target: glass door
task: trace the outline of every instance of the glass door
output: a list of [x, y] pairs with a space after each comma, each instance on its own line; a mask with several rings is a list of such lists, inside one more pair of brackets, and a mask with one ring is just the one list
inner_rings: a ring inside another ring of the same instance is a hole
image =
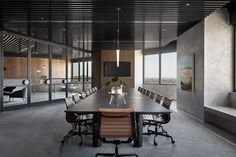
[[52, 100], [60, 99], [65, 98], [66, 86], [67, 81], [66, 78], [66, 49], [58, 46], [53, 46], [52, 55], [52, 62], [51, 60], [52, 66], [52, 82], [51, 86]]
[[49, 101], [49, 87], [50, 83], [49, 74], [49, 46], [46, 44], [34, 41], [34, 43], [32, 40], [31, 45], [31, 74], [32, 78], [31, 89], [31, 101], [32, 103], [45, 101]]
[[27, 71], [28, 59], [28, 40], [6, 33], [4, 33], [3, 36], [3, 56], [2, 60], [3, 64], [2, 70], [3, 74], [3, 86], [2, 91], [3, 99], [3, 107], [10, 107], [19, 105], [23, 105], [28, 103], [27, 96], [27, 90], [29, 82], [27, 79], [28, 77]]

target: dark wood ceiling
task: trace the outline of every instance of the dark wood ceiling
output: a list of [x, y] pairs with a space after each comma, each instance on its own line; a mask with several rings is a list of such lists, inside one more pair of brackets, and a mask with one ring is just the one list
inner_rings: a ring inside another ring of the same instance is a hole
[[[7, 29], [27, 34], [41, 38], [69, 44], [73, 46], [82, 48], [83, 47], [88, 50], [92, 50], [93, 48], [112, 49], [116, 48], [116, 41], [117, 37], [116, 33], [117, 27], [117, 12], [116, 8], [121, 8], [120, 13], [120, 45], [122, 49], [145, 49], [165, 46], [167, 44], [176, 39], [177, 36], [213, 12], [218, 8], [224, 7], [230, 0], [144, 0], [29, 0], [25, 1], [19, 0], [9, 0], [7, 1], [1, 1], [1, 8], [3, 15], [4, 27]], [[51, 31], [52, 36], [48, 35]]]

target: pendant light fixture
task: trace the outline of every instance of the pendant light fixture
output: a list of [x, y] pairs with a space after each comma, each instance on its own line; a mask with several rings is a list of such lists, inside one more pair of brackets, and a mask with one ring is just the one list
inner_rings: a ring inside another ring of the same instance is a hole
[[118, 13], [117, 20], [117, 40], [116, 51], [116, 55], [117, 67], [119, 67], [119, 63], [120, 53], [119, 38], [119, 30], [120, 32], [119, 27], [119, 14], [120, 8], [117, 8], [117, 15]]

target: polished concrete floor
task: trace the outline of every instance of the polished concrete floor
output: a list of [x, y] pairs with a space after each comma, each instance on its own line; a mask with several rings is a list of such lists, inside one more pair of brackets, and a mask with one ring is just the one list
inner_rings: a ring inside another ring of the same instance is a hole
[[[0, 113], [0, 156], [3, 157], [93, 157], [98, 152], [114, 152], [114, 147], [110, 144], [103, 144], [102, 147], [96, 148], [92, 147], [92, 138], [90, 135], [84, 136], [84, 145], [80, 146], [78, 145], [79, 139], [78, 137], [71, 138], [68, 142], [63, 145], [59, 142], [71, 126], [66, 123], [64, 110], [65, 108], [63, 103], [58, 103], [56, 104], [46, 105], [35, 107]], [[132, 147], [132, 144], [122, 144], [120, 147], [120, 151], [124, 153], [125, 152], [137, 153], [141, 157], [156, 157], [154, 156], [163, 157], [235, 157], [236, 155], [235, 135], [229, 134], [222, 130], [196, 120], [185, 114], [180, 111], [173, 111], [171, 122], [165, 126], [166, 130], [174, 137], [176, 143], [172, 144], [166, 137], [158, 137], [158, 146], [153, 146], [153, 136], [145, 136], [143, 140], [143, 147], [137, 148]], [[226, 136], [228, 140], [224, 138]]]

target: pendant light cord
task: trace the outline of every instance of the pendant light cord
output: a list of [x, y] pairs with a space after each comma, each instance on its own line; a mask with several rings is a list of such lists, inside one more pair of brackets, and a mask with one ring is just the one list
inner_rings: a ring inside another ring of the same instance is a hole
[[117, 49], [120, 49], [119, 44], [119, 34], [120, 30], [119, 25], [119, 14], [120, 8], [117, 8], [117, 14], [118, 12], [117, 21]]

